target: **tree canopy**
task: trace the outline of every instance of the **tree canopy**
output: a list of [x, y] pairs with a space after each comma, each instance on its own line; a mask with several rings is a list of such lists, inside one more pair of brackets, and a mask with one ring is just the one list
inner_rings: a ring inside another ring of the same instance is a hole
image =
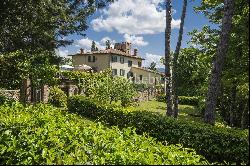
[[94, 13], [97, 8], [104, 7], [107, 3], [113, 0], [46, 0], [18, 0], [20, 1], [12, 0], [5, 0], [0, 2], [0, 52], [10, 52], [22, 49], [30, 50], [30, 51], [37, 48], [41, 48], [47, 50], [52, 50], [55, 48], [66, 45], [71, 43], [72, 41], [65, 39], [65, 37], [71, 34], [75, 33], [80, 35], [84, 35], [84, 31], [88, 28], [87, 19], [90, 15]]

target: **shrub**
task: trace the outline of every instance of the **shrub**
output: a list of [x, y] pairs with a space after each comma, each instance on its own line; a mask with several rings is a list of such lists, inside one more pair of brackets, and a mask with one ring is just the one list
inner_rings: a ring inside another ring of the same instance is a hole
[[179, 104], [186, 105], [198, 106], [200, 99], [200, 97], [192, 96], [194, 97], [182, 96], [177, 97], [179, 98]]
[[209, 164], [203, 157], [198, 155], [191, 149], [185, 149], [180, 146], [176, 146], [172, 145], [166, 146], [158, 142], [153, 138], [145, 135], [141, 136], [136, 134], [134, 129], [128, 128], [121, 130], [114, 126], [110, 129], [105, 127], [99, 123], [97, 124], [85, 120], [74, 114], [70, 114], [67, 112], [47, 105], [41, 104], [25, 107], [17, 103], [10, 106], [0, 106], [0, 164], [3, 165], [34, 165], [38, 164], [45, 165], [52, 165], [56, 164], [65, 165], [94, 165], [98, 164], [117, 165], [131, 165], [135, 164], [140, 165], [162, 165], [167, 164], [171, 165], [190, 164]]
[[0, 105], [4, 104], [7, 100], [8, 102], [8, 98], [2, 95], [0, 95]]
[[249, 151], [249, 147], [248, 134], [233, 129], [219, 128], [212, 126], [193, 122], [193, 123], [188, 122], [166, 117], [159, 114], [145, 111], [130, 112], [118, 107], [113, 107], [113, 105], [101, 105], [89, 99], [79, 96], [69, 97], [68, 106], [69, 110], [90, 118], [100, 120], [110, 125], [116, 125], [121, 128], [128, 127], [135, 127], [138, 134], [141, 134], [145, 132], [161, 141], [167, 141], [172, 144], [182, 144], [184, 147], [193, 148], [200, 154], [212, 161], [217, 161], [221, 162], [226, 161], [232, 163], [239, 162], [248, 163]]
[[9, 104], [13, 102], [15, 102], [15, 100], [13, 99], [11, 99], [7, 97], [1, 93], [1, 88], [0, 91], [0, 105], [3, 105], [5, 103]]
[[156, 96], [156, 101], [161, 102], [166, 102], [166, 95], [164, 94], [160, 94]]
[[[192, 96], [194, 97], [182, 96], [178, 96], [179, 100], [179, 104], [183, 105], [187, 105], [198, 106], [201, 99], [200, 97]], [[160, 102], [166, 102], [166, 98], [165, 94], [161, 94], [156, 96], [156, 100]]]
[[67, 97], [65, 93], [60, 88], [55, 86], [55, 87], [50, 88], [49, 99], [49, 101], [48, 102], [54, 106], [59, 107], [66, 107], [67, 105]]
[[101, 72], [96, 73], [92, 73], [77, 71], [66, 71], [62, 72], [62, 75], [68, 78], [73, 81], [77, 85], [80, 90], [79, 92], [81, 92], [84, 88], [84, 94], [85, 96], [89, 96], [96, 99], [100, 102], [105, 103], [109, 103], [121, 101], [121, 105], [124, 106], [128, 106], [132, 104], [133, 100], [133, 98], [136, 94], [135, 88], [134, 87], [132, 83], [127, 79], [126, 78], [117, 76], [113, 77], [110, 69], [108, 69]]

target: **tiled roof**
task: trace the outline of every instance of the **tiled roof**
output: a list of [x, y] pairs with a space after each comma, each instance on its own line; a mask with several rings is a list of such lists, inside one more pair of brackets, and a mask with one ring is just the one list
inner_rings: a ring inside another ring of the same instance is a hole
[[152, 73], [161, 74], [159, 75], [163, 75], [165, 74], [157, 71], [150, 70], [146, 68], [138, 67], [131, 67], [133, 68], [142, 70], [147, 71]]
[[134, 56], [122, 51], [114, 49], [107, 49], [105, 50], [96, 51], [92, 52], [89, 52], [81, 54], [80, 53], [73, 55], [67, 55], [69, 56], [73, 56], [86, 55], [101, 54], [115, 54], [124, 56], [138, 59], [145, 60], [144, 58], [138, 56]]

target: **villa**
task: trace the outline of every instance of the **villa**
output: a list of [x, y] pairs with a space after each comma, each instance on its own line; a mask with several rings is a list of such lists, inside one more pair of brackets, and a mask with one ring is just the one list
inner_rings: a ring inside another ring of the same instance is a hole
[[68, 56], [72, 56], [73, 65], [75, 66], [82, 65], [87, 65], [91, 67], [95, 72], [99, 72], [105, 69], [110, 68], [112, 69], [112, 73], [114, 76], [118, 76], [125, 77], [132, 80], [133, 82], [138, 83], [144, 83], [153, 85], [158, 84], [162, 82], [162, 74], [159, 72], [150, 70], [143, 67], [142, 66], [142, 60], [146, 60], [138, 55], [138, 50], [135, 48], [132, 55], [131, 51], [131, 43], [125, 42], [121, 42], [123, 43], [116, 43], [114, 47], [114, 48], [107, 49], [103, 50], [90, 52], [85, 52], [82, 48], [79, 54], [71, 55]]

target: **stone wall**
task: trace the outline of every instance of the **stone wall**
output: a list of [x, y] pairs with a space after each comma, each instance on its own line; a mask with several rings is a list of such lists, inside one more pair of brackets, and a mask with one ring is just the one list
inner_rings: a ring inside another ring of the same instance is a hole
[[139, 102], [152, 100], [152, 99], [156, 97], [156, 95], [160, 93], [161, 92], [156, 90], [152, 88], [150, 89], [148, 89], [141, 92], [138, 92], [138, 94], [134, 99], [135, 102]]
[[12, 99], [16, 101], [19, 101], [20, 97], [20, 90], [0, 90], [0, 95], [3, 96], [8, 97], [6, 98]]

